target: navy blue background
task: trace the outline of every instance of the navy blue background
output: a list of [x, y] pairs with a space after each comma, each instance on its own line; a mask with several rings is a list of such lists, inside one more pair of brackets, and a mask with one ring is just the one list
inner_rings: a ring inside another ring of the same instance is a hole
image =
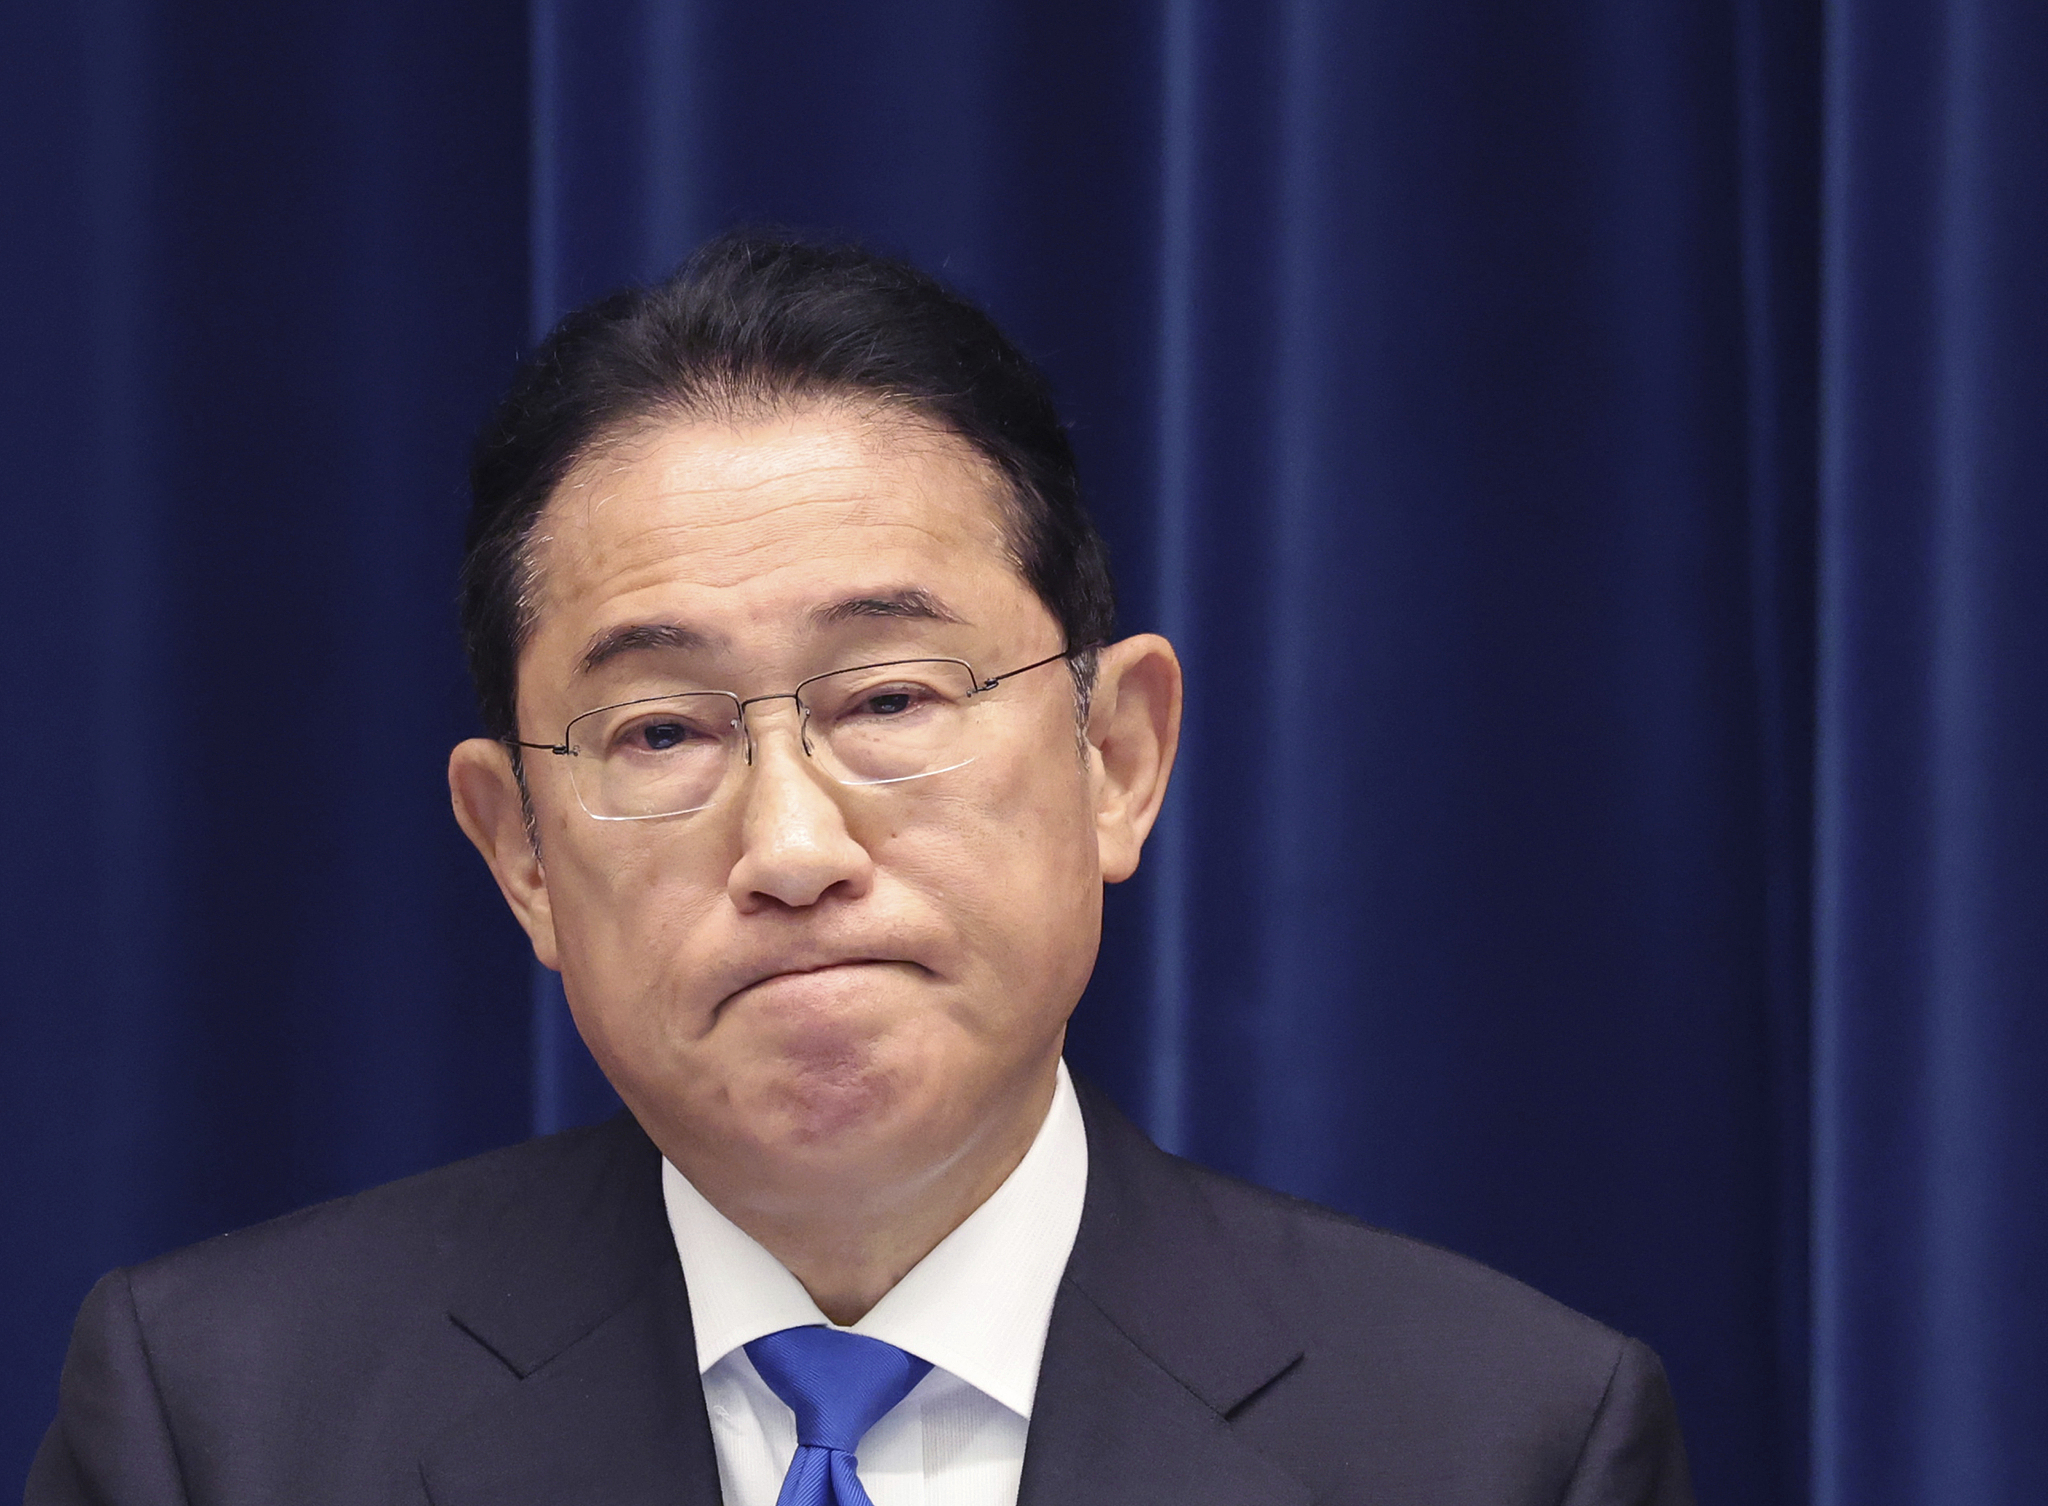
[[1112, 892], [1103, 962], [1074, 1027], [1072, 1057], [1175, 1149], [1480, 1256], [1654, 1343], [1671, 1367], [1705, 1500], [1871, 1506], [2048, 1498], [2048, 931], [2048, 721], [2041, 692], [2048, 637], [2048, 300], [2048, 20], [2021, 0], [1356, 1], [826, 4], [816, 0], [273, 4], [84, 0], [14, 11], [0, 57], [5, 476], [0, 513], [0, 685], [10, 759], [0, 814], [0, 1477], [18, 1476], [48, 1415], [70, 1312], [104, 1267], [597, 1112], [606, 1098], [444, 803], [444, 750], [473, 726], [451, 620], [465, 440], [522, 347], [558, 313], [745, 219], [851, 234], [908, 254], [982, 298], [1056, 377], [1124, 588], [1126, 626], [1173, 635], [1190, 669], [1188, 741], [1167, 816], [1137, 880]]

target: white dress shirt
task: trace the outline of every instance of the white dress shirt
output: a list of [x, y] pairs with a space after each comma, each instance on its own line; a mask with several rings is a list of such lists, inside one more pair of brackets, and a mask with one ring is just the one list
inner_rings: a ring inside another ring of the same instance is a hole
[[[929, 1374], [865, 1436], [858, 1450], [858, 1473], [875, 1506], [1015, 1506], [1027, 1427], [1053, 1301], [1079, 1227], [1087, 1176], [1086, 1132], [1066, 1068], [1060, 1062], [1054, 1100], [1030, 1150], [1001, 1186], [849, 1330], [895, 1345], [933, 1364]], [[790, 1326], [829, 1324], [802, 1285], [769, 1252], [716, 1210], [673, 1166], [664, 1161], [662, 1192], [689, 1293], [697, 1352], [726, 1506], [773, 1506], [796, 1447], [794, 1415], [759, 1377], [742, 1346]]]

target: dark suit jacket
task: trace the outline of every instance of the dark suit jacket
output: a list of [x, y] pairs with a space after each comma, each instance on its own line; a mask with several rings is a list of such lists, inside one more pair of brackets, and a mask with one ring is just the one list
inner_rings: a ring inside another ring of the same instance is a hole
[[[84, 1304], [63, 1376], [60, 1413], [31, 1471], [29, 1506], [433, 1504], [437, 1506], [610, 1506], [718, 1501], [717, 1466], [695, 1363], [688, 1301], [660, 1198], [657, 1151], [624, 1117], [489, 1155], [232, 1234], [104, 1278]], [[1671, 1398], [1650, 1351], [1479, 1265], [1164, 1155], [1096, 1094], [1083, 1091], [1091, 1170], [1080, 1234], [1054, 1306], [1023, 1471], [1021, 1506], [1231, 1506], [1684, 1503], [1691, 1499]]]

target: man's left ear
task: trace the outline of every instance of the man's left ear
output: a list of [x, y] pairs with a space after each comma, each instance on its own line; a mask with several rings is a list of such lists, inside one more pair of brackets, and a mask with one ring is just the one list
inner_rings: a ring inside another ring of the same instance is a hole
[[1101, 650], [1087, 728], [1093, 772], [1099, 859], [1104, 880], [1119, 883], [1136, 871], [1142, 846], [1160, 810], [1178, 742], [1183, 688], [1181, 667], [1169, 641], [1155, 634], [1138, 634]]

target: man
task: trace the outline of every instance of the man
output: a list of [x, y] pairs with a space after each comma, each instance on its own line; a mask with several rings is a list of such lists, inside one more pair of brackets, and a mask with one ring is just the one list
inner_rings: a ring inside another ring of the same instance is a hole
[[670, 283], [572, 315], [526, 365], [478, 447], [463, 612], [487, 730], [451, 757], [453, 803], [631, 1115], [425, 1175], [113, 1274], [87, 1299], [30, 1503], [527, 1502], [929, 1503], [1688, 1502], [1684, 1462], [1662, 1374], [1649, 1351], [1481, 1267], [1167, 1158], [1061, 1067], [1061, 1040], [1098, 948], [1101, 885], [1128, 877], [1160, 805], [1177, 738], [1181, 676], [1170, 645], [1148, 634], [1113, 642], [1109, 578], [1044, 381], [979, 312], [909, 268], [852, 252], [737, 237], [711, 246]]

